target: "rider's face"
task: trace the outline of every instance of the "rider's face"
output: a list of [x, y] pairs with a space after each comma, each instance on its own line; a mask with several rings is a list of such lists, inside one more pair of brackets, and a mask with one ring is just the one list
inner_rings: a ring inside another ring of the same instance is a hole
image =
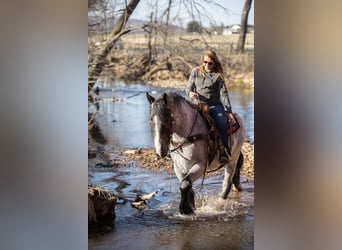
[[205, 70], [210, 71], [212, 70], [214, 66], [214, 62], [210, 57], [206, 56], [204, 56], [203, 61], [203, 63]]

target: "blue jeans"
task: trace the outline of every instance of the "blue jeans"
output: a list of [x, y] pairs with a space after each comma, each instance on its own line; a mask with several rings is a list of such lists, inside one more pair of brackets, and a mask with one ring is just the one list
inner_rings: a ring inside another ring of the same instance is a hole
[[210, 109], [210, 113], [211, 117], [215, 120], [216, 126], [221, 136], [222, 141], [225, 148], [229, 148], [228, 143], [228, 130], [227, 132], [228, 126], [228, 122], [227, 117], [224, 108], [224, 106], [220, 103], [209, 107], [211, 108]]

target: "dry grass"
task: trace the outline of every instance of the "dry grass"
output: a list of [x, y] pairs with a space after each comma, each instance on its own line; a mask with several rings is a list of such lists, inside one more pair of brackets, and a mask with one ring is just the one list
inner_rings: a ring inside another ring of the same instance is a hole
[[[171, 75], [174, 80], [181, 81], [187, 81], [191, 68], [197, 66], [201, 58], [202, 52], [206, 49], [214, 49], [223, 63], [226, 82], [229, 87], [254, 88], [254, 34], [246, 34], [245, 54], [237, 54], [234, 50], [238, 41], [239, 35], [235, 34], [231, 35], [209, 35], [189, 34], [186, 33], [182, 34], [177, 34], [169, 35], [165, 46], [162, 35], [152, 39], [152, 45], [156, 45], [155, 65], [157, 65], [167, 58], [175, 59], [182, 57], [186, 63], [179, 61], [173, 61], [173, 70], [172, 74], [168, 71], [162, 72], [158, 72], [158, 75], [153, 75], [148, 81], [170, 80]], [[108, 73], [120, 78], [121, 73], [127, 72], [127, 68], [132, 70], [132, 64], [136, 70], [139, 66], [134, 64], [149, 53], [148, 44], [148, 38], [147, 34], [142, 33], [140, 34], [129, 34], [122, 36], [123, 49], [114, 49], [108, 57], [109, 64], [112, 69]], [[89, 49], [89, 54], [96, 53], [96, 48], [95, 43], [99, 41], [103, 41], [104, 36], [95, 36], [88, 39]], [[145, 66], [141, 71], [148, 70]], [[142, 80], [138, 78], [135, 80]], [[135, 72], [130, 74], [134, 75]]]
[[[204, 43], [215, 49], [220, 50], [228, 48], [237, 44], [239, 35], [238, 34], [226, 35], [206, 35], [190, 34], [187, 33], [183, 34], [176, 34], [168, 36], [168, 44], [178, 44], [182, 42], [186, 43], [187, 42], [192, 44], [192, 46], [202, 46]], [[141, 33], [139, 34], [128, 34], [122, 37], [121, 39], [123, 42], [126, 49], [148, 49], [148, 38], [147, 34]], [[254, 34], [246, 34], [246, 41], [245, 45], [248, 50], [254, 50]], [[106, 36], [98, 35], [97, 36], [89, 37], [88, 40], [88, 44], [94, 44], [97, 42], [103, 42], [106, 38]], [[164, 45], [164, 41], [162, 36], [157, 36], [156, 41], [157, 47], [162, 48]]]

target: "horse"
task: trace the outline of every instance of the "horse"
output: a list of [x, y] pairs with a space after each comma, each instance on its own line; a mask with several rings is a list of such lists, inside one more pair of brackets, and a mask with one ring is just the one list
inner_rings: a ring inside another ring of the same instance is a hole
[[146, 92], [146, 96], [151, 106], [150, 115], [150, 120], [154, 133], [154, 145], [156, 154], [163, 158], [170, 154], [173, 165], [174, 171], [180, 183], [181, 200], [179, 206], [179, 213], [187, 215], [195, 214], [195, 194], [192, 187], [193, 183], [201, 177], [203, 177], [202, 184], [206, 173], [224, 167], [224, 177], [220, 197], [226, 200], [233, 186], [237, 191], [241, 191], [240, 176], [240, 170], [243, 164], [242, 146], [245, 139], [245, 129], [242, 120], [236, 112], [235, 117], [240, 127], [236, 132], [230, 135], [231, 159], [228, 163], [221, 163], [219, 160], [219, 152], [214, 153], [214, 157], [210, 162], [208, 156], [210, 149], [209, 129], [206, 121], [200, 113], [200, 109], [181, 95], [174, 92], [169, 92], [162, 94], [157, 100]]

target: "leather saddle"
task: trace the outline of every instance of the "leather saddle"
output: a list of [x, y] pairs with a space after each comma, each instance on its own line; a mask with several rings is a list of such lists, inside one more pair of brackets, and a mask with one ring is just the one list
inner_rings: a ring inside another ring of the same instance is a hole
[[[208, 129], [209, 133], [208, 137], [209, 139], [209, 143], [208, 158], [209, 162], [212, 162], [219, 150], [222, 144], [219, 131], [218, 130], [216, 126], [215, 120], [210, 116], [209, 111], [209, 106], [205, 104], [199, 104], [198, 107], [199, 107], [199, 111], [202, 116], [206, 122]], [[228, 121], [228, 136], [232, 135], [234, 133], [240, 128], [240, 126], [236, 118], [236, 113], [226, 113]]]

